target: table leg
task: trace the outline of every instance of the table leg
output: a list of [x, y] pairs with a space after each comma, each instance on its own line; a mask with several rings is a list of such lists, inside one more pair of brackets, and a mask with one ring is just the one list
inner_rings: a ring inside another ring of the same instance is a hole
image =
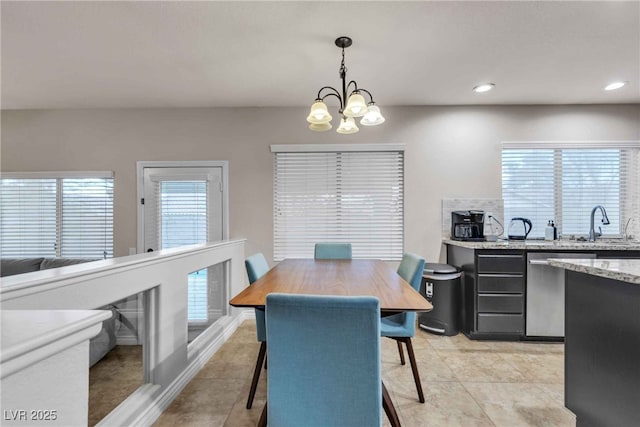
[[382, 383], [382, 393], [383, 407], [392, 427], [400, 427], [401, 425], [396, 411], [390, 396], [383, 382]]

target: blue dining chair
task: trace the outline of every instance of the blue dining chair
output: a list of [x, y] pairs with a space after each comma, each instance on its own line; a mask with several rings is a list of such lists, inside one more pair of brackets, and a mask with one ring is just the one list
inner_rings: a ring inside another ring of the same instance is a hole
[[380, 426], [382, 421], [382, 391], [380, 351], [380, 324], [379, 301], [376, 297], [324, 296], [274, 293], [267, 295], [266, 310], [269, 379], [267, 386], [267, 402], [259, 426], [268, 420], [268, 425], [277, 427]]
[[[381, 335], [396, 340], [400, 357], [401, 364], [405, 366], [405, 360], [402, 346], [402, 342], [406, 345], [411, 365], [412, 371], [420, 402], [424, 403], [425, 401], [411, 339], [415, 334], [415, 328], [416, 316], [415, 312], [404, 312], [390, 316], [381, 319]], [[425, 261], [425, 259], [414, 254], [406, 253], [403, 257], [398, 269], [398, 274], [410, 284], [415, 289], [419, 292]]]
[[[266, 354], [266, 342], [265, 319], [265, 314], [263, 310], [255, 309], [257, 339], [261, 344], [254, 372], [246, 408], [250, 410], [253, 402], [262, 367], [263, 367]], [[268, 263], [262, 253], [257, 253], [245, 259], [245, 265], [250, 285], [252, 284], [266, 273], [269, 269]]]
[[326, 260], [347, 259], [352, 259], [352, 245], [349, 243], [316, 243], [314, 250], [314, 259]]

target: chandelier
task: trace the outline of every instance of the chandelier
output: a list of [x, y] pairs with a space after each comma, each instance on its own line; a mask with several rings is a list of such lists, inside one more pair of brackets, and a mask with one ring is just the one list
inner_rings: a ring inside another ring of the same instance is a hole
[[[343, 35], [335, 40], [336, 46], [342, 49], [342, 61], [339, 70], [339, 75], [342, 81], [342, 92], [330, 86], [325, 86], [320, 89], [306, 120], [310, 123], [309, 129], [316, 131], [326, 131], [332, 129], [331, 122], [332, 118], [323, 99], [333, 96], [338, 99], [340, 107], [338, 112], [342, 116], [337, 132], [341, 134], [351, 134], [360, 131], [355, 122], [355, 118], [362, 117], [360, 124], [366, 126], [375, 126], [383, 123], [385, 119], [381, 114], [380, 109], [375, 103], [371, 94], [368, 90], [358, 87], [357, 82], [352, 80], [347, 83], [346, 78], [347, 69], [345, 65], [345, 48], [352, 46], [352, 39]], [[370, 102], [366, 103], [363, 93], [367, 94]]]

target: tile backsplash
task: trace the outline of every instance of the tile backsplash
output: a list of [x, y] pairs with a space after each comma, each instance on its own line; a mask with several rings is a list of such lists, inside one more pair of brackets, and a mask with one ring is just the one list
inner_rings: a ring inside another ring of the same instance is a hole
[[[504, 225], [504, 204], [502, 199], [442, 199], [442, 234], [443, 238], [450, 238], [451, 226], [451, 212], [459, 210], [480, 210], [492, 213], [494, 217]], [[494, 228], [498, 234], [503, 230], [494, 221]], [[485, 228], [484, 234], [486, 235], [490, 234], [490, 230]]]

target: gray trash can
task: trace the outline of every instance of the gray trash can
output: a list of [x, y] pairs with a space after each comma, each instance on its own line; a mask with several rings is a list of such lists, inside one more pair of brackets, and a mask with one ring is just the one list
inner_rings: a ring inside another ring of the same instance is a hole
[[419, 313], [418, 317], [419, 327], [430, 332], [447, 336], [457, 335], [461, 328], [462, 293], [461, 286], [461, 269], [448, 264], [426, 263], [424, 269], [420, 292], [434, 307], [432, 311]]

